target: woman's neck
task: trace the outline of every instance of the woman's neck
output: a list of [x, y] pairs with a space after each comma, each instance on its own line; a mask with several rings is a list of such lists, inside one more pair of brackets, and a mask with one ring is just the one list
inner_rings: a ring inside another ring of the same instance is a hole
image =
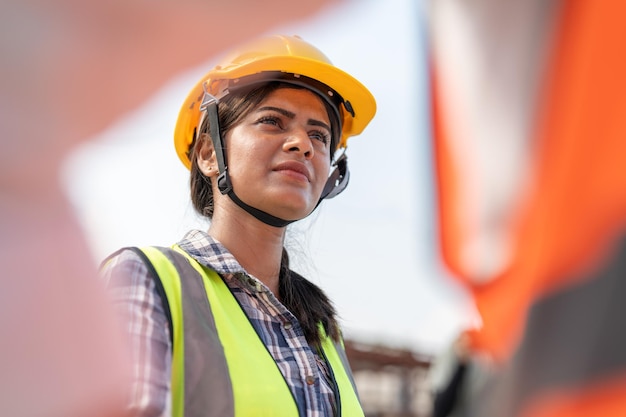
[[240, 216], [214, 216], [208, 233], [226, 247], [244, 269], [250, 274], [262, 281], [278, 297], [278, 288], [279, 276], [285, 232], [285, 228], [277, 228], [264, 224], [250, 216]]

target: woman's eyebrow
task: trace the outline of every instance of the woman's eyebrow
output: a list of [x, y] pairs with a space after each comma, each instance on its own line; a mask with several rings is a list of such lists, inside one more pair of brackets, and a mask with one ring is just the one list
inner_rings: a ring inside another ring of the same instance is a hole
[[[292, 119], [295, 117], [295, 113], [285, 109], [277, 107], [271, 106], [265, 106], [258, 109], [258, 111], [265, 111], [269, 110], [277, 112], [288, 118]], [[330, 126], [323, 122], [315, 119], [309, 119], [308, 122], [309, 125], [318, 126], [322, 127], [326, 129], [330, 132], [331, 131]]]
[[329, 132], [331, 132], [331, 128], [325, 123], [321, 121], [314, 119], [309, 119], [308, 122], [309, 125], [319, 126], [324, 128]]
[[280, 113], [286, 117], [290, 118], [294, 118], [296, 114], [292, 112], [282, 108], [271, 106], [265, 106], [260, 108], [259, 107], [258, 111], [262, 111], [271, 110]]

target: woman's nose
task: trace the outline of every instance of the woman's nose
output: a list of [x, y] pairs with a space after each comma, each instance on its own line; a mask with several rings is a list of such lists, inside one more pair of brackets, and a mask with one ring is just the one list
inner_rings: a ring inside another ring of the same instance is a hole
[[297, 152], [302, 154], [306, 158], [312, 158], [314, 154], [314, 149], [312, 145], [311, 140], [308, 135], [307, 131], [303, 129], [295, 129], [290, 131], [285, 141], [283, 146], [283, 150], [290, 152]]

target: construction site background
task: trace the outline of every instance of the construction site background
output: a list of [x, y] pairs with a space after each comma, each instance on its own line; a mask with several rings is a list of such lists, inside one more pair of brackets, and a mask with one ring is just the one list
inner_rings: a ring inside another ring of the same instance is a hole
[[366, 417], [427, 417], [431, 415], [432, 407], [432, 395], [429, 384], [429, 372], [434, 359], [431, 355], [405, 349], [401, 349], [383, 345], [360, 342], [352, 340], [345, 340], [345, 349], [353, 371], [354, 377]]

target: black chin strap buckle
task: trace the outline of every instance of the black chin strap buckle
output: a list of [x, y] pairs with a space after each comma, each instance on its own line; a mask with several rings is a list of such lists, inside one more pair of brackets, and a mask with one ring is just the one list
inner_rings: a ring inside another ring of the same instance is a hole
[[227, 167], [225, 167], [223, 171], [218, 175], [217, 182], [218, 188], [221, 194], [225, 195], [231, 192], [232, 190], [232, 184], [228, 175], [227, 171]]

